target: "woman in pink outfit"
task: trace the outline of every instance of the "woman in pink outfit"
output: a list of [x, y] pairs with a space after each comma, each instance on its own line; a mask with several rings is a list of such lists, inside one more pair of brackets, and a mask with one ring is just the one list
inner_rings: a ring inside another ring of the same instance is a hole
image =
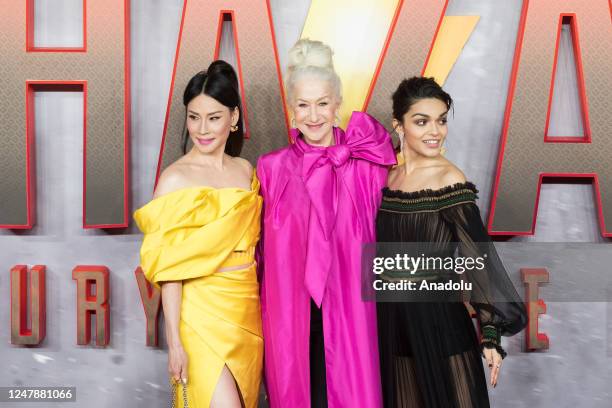
[[319, 42], [301, 39], [291, 50], [286, 89], [292, 116], [291, 145], [261, 157], [257, 167], [264, 203], [263, 228], [263, 273], [261, 294], [265, 348], [265, 376], [271, 407], [380, 407], [381, 399], [377, 338], [376, 304], [361, 300], [361, 266], [362, 244], [375, 241], [375, 219], [389, 166], [396, 163], [390, 136], [379, 123], [365, 113], [354, 112], [345, 131], [335, 126], [341, 99], [341, 83], [333, 68], [331, 48]]

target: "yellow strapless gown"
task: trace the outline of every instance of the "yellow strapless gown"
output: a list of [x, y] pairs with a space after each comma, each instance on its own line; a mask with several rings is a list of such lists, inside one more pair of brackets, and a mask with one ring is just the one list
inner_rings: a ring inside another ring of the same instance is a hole
[[[148, 280], [157, 287], [164, 281], [183, 281], [180, 323], [181, 340], [188, 357], [188, 402], [190, 408], [209, 408], [213, 392], [225, 364], [234, 377], [247, 407], [256, 407], [261, 380], [263, 359], [263, 344], [258, 283], [254, 258], [255, 246], [259, 238], [262, 200], [258, 193], [260, 184], [254, 174], [251, 189], [196, 187], [184, 188], [154, 199], [134, 213], [134, 219], [145, 235], [141, 249], [141, 266]], [[221, 268], [249, 264], [248, 268], [229, 271], [217, 272]], [[181, 385], [177, 389], [177, 407], [183, 407]]]

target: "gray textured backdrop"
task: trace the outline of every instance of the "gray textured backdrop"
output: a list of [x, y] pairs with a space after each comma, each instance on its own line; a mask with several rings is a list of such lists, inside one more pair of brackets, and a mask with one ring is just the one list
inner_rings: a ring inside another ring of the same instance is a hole
[[[81, 117], [82, 99], [79, 93], [37, 93], [37, 136], [38, 224], [31, 232], [0, 231], [0, 324], [0, 385], [77, 386], [78, 406], [97, 407], [168, 407], [165, 350], [145, 347], [145, 319], [133, 272], [137, 265], [140, 238], [133, 226], [123, 234], [81, 230], [82, 124], [72, 118]], [[588, 278], [590, 284], [582, 294], [564, 300], [552, 283], [541, 291], [548, 304], [548, 315], [541, 317], [541, 330], [548, 334], [552, 346], [547, 352], [531, 353], [522, 352], [523, 333], [505, 342], [511, 356], [504, 363], [499, 386], [490, 392], [494, 407], [609, 407], [612, 403], [609, 387], [612, 383], [611, 308], [612, 284], [602, 260], [610, 258], [610, 242], [600, 237], [590, 184], [545, 184], [542, 188], [535, 235], [497, 244], [504, 261], [515, 281], [520, 267], [547, 267], [555, 284]], [[482, 16], [445, 85], [456, 101], [455, 115], [450, 122], [447, 156], [458, 164], [480, 188], [480, 205], [486, 217], [521, 6], [521, 0], [451, 0], [446, 15], [478, 15]], [[132, 0], [131, 34], [132, 48], [132, 81], [131, 170], [133, 210], [148, 201], [151, 196], [183, 0]], [[39, 349], [10, 346], [9, 268], [20, 263], [47, 265], [47, 338]], [[104, 264], [111, 269], [111, 344], [105, 349], [76, 346], [75, 287], [70, 271], [78, 264]], [[79, 0], [36, 0], [37, 44], [70, 46], [81, 42]], [[569, 36], [564, 30], [550, 130], [559, 135], [575, 134], [581, 130]], [[270, 0], [282, 67], [286, 65], [286, 52], [299, 35], [310, 4], [309, 0]], [[233, 44], [225, 33], [221, 56], [231, 60]], [[546, 242], [582, 242], [571, 250]], [[15, 407], [41, 406], [21, 403]], [[76, 404], [53, 404], [72, 408]]]

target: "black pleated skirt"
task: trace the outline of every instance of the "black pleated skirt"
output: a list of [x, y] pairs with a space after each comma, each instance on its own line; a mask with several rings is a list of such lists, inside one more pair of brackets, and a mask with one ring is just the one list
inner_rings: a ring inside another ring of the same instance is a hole
[[475, 327], [464, 303], [451, 303], [381, 302], [377, 304], [380, 361], [384, 406], [388, 408], [405, 408], [409, 407], [430, 408], [459, 408], [490, 407], [485, 375]]

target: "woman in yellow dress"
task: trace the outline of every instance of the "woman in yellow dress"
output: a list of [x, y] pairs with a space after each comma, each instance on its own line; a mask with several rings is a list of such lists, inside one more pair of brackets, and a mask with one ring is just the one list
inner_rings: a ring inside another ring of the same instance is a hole
[[183, 383], [186, 387], [189, 408], [210, 407], [256, 407], [262, 374], [263, 348], [258, 282], [254, 254], [260, 231], [261, 198], [258, 193], [259, 183], [249, 162], [238, 157], [243, 141], [237, 76], [232, 67], [224, 61], [215, 61], [204, 71], [194, 76], [187, 85], [183, 98], [187, 113], [184, 153], [189, 139], [194, 145], [187, 153], [164, 170], [155, 189], [153, 200], [135, 212], [134, 219], [145, 235], [141, 250], [141, 266], [148, 280], [161, 290], [169, 353], [168, 369], [171, 379], [177, 382], [175, 406], [183, 407]]

